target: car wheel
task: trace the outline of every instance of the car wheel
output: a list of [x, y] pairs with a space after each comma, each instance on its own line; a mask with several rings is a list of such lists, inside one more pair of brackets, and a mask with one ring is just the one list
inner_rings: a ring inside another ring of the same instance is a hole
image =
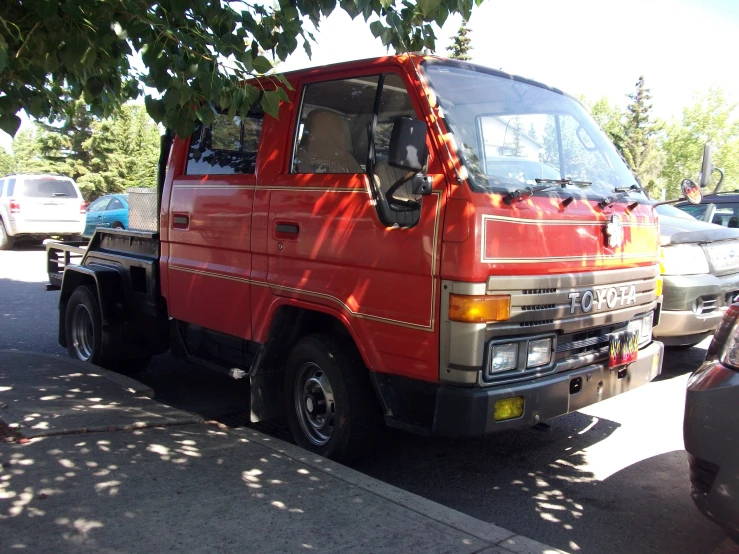
[[14, 238], [8, 235], [7, 231], [5, 229], [4, 224], [2, 220], [0, 220], [0, 250], [9, 250], [13, 248], [14, 242]]
[[123, 224], [119, 222], [115, 222], [112, 226], [113, 229], [124, 229], [125, 231], [125, 228]]
[[368, 371], [355, 349], [326, 335], [313, 335], [302, 338], [293, 348], [286, 363], [285, 384], [285, 395], [287, 419], [294, 439], [299, 446], [325, 457], [344, 462], [350, 462], [357, 459], [370, 450], [374, 443], [381, 423], [381, 412], [373, 391]]
[[67, 304], [65, 319], [65, 329], [67, 346], [70, 356], [84, 362], [99, 364], [102, 360], [101, 352], [102, 338], [102, 324], [100, 308], [95, 292], [89, 286], [79, 286], [73, 292]]

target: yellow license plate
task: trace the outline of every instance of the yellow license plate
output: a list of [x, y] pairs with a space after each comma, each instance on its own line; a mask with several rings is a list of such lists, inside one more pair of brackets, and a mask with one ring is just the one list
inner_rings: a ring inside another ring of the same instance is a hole
[[609, 367], [616, 367], [628, 364], [636, 361], [638, 354], [639, 331], [625, 331], [611, 335], [609, 353]]

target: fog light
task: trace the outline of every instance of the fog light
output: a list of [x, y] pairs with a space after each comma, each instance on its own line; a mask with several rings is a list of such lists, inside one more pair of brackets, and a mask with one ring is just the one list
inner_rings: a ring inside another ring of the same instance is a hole
[[507, 343], [507, 344], [494, 345], [492, 359], [490, 365], [490, 373], [515, 369], [518, 364], [518, 343]]
[[510, 397], [512, 398], [501, 399], [496, 402], [494, 408], [494, 420], [499, 421], [517, 418], [522, 416], [524, 405], [524, 397]]
[[552, 347], [552, 338], [546, 338], [544, 339], [533, 340], [528, 343], [527, 364], [526, 368], [532, 368], [546, 365], [550, 363]]

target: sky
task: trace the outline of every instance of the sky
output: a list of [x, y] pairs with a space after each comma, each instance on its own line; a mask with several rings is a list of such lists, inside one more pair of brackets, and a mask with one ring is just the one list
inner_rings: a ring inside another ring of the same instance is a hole
[[[473, 62], [539, 81], [577, 96], [583, 94], [594, 101], [604, 96], [613, 104], [625, 106], [639, 76], [644, 75], [647, 87], [651, 89], [654, 115], [664, 119], [680, 116], [683, 107], [692, 104], [695, 93], [716, 86], [721, 86], [731, 101], [739, 102], [739, 0], [487, 0], [474, 9], [470, 21]], [[361, 17], [353, 20], [339, 9], [321, 24], [310, 60], [301, 48], [279, 67], [283, 71], [385, 55], [386, 51]], [[444, 55], [461, 22], [461, 16], [450, 17], [437, 35], [437, 54]], [[11, 138], [0, 131], [0, 145], [10, 149]], [[24, 117], [23, 127], [29, 125], [28, 118]]]

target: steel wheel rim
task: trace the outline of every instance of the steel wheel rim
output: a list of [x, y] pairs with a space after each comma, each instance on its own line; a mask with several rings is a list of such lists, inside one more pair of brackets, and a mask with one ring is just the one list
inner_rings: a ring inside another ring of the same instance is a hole
[[83, 361], [88, 361], [92, 358], [94, 341], [94, 330], [91, 315], [87, 307], [83, 304], [78, 304], [74, 309], [72, 316], [72, 339], [73, 347], [78, 358]]
[[297, 373], [294, 388], [294, 401], [299, 423], [304, 434], [313, 445], [323, 446], [329, 442], [333, 435], [335, 424], [335, 408], [334, 395], [327, 375], [318, 365], [312, 362], [302, 364]]

